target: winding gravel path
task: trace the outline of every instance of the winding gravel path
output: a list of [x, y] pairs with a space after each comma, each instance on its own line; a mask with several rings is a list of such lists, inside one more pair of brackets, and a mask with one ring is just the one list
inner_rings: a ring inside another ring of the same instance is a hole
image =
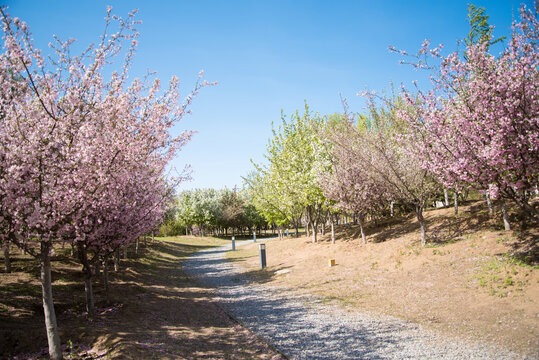
[[[216, 288], [219, 302], [223, 309], [286, 356], [295, 359], [522, 359], [519, 355], [480, 344], [456, 339], [444, 339], [418, 326], [392, 317], [345, 311], [335, 306], [324, 304], [320, 298], [300, 296], [292, 291], [253, 283], [238, 268], [225, 259], [225, 254], [232, 246], [226, 245], [221, 247], [201, 251], [188, 258], [183, 264], [183, 269], [189, 276], [194, 277], [204, 285]], [[253, 241], [235, 242], [239, 246]]]

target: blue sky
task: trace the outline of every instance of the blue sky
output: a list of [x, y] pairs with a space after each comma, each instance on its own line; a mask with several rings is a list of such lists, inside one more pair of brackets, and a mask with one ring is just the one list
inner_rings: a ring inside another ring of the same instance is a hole
[[[179, 169], [191, 164], [193, 181], [183, 184], [181, 188], [241, 186], [242, 179], [252, 168], [250, 161], [261, 162], [271, 130], [271, 122], [280, 123], [281, 108], [286, 115], [302, 109], [305, 100], [314, 111], [324, 114], [342, 111], [339, 93], [348, 99], [351, 111], [364, 111], [364, 100], [355, 95], [366, 88], [380, 92], [391, 84], [410, 86], [413, 80], [425, 81], [425, 74], [399, 64], [400, 57], [387, 51], [389, 44], [414, 53], [426, 37], [434, 44], [443, 43], [446, 50], [455, 50], [457, 41], [468, 34], [467, 5], [472, 1], [337, 1], [135, 1], [6, 1], [10, 15], [19, 17], [28, 23], [38, 47], [45, 48], [55, 34], [63, 39], [74, 38], [83, 45], [96, 41], [102, 31], [106, 6], [111, 5], [116, 15], [125, 16], [131, 9], [140, 9], [137, 18], [143, 22], [138, 28], [141, 34], [133, 75], [142, 75], [149, 69], [157, 72], [160, 79], [166, 82], [175, 74], [182, 82], [185, 96], [194, 84], [199, 70], [204, 69], [207, 80], [220, 82], [218, 86], [202, 90], [191, 108], [193, 114], [183, 119], [176, 130], [186, 129], [197, 130], [198, 134], [179, 154], [173, 165]], [[520, 2], [508, 0], [501, 1], [474, 1], [475, 6], [484, 6], [490, 16], [489, 23], [496, 26], [495, 36], [507, 36], [510, 32], [512, 9], [517, 16]], [[529, 8], [534, 0], [526, 0]]]

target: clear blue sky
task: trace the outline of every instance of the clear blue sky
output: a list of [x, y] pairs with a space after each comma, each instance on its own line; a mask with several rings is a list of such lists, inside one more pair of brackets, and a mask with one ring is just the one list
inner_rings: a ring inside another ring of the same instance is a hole
[[[400, 57], [387, 51], [389, 44], [414, 53], [426, 37], [434, 44], [443, 43], [447, 51], [456, 49], [456, 42], [468, 33], [467, 4], [473, 0], [429, 1], [337, 1], [231, 1], [96, 1], [72, 1], [4, 1], [10, 14], [26, 21], [34, 35], [38, 47], [45, 48], [55, 33], [63, 39], [75, 38], [83, 45], [96, 41], [103, 28], [106, 5], [111, 4], [116, 15], [125, 16], [131, 9], [138, 8], [141, 36], [133, 74], [144, 74], [147, 68], [157, 72], [162, 81], [167, 82], [173, 74], [182, 81], [185, 94], [192, 88], [199, 70], [204, 69], [207, 80], [220, 82], [218, 86], [202, 90], [192, 107], [193, 114], [183, 119], [178, 129], [193, 129], [199, 132], [173, 162], [177, 169], [191, 163], [193, 180], [181, 188], [241, 186], [242, 179], [252, 168], [250, 161], [262, 162], [272, 122], [279, 123], [282, 109], [286, 115], [302, 109], [305, 99], [313, 110], [324, 114], [342, 111], [339, 92], [348, 99], [351, 111], [363, 111], [364, 101], [355, 94], [367, 88], [378, 91], [388, 88], [390, 84], [410, 86], [413, 79], [423, 80], [425, 75], [399, 63]], [[520, 1], [478, 1], [472, 3], [486, 8], [491, 24], [496, 26], [495, 36], [507, 36], [510, 32], [512, 9], [517, 17]], [[530, 7], [534, 0], [526, 0], [525, 4]]]

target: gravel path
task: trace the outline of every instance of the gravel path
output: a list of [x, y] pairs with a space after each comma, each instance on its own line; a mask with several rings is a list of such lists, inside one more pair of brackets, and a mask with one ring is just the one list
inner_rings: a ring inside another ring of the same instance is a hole
[[[183, 269], [189, 276], [194, 277], [203, 284], [216, 288], [219, 302], [223, 309], [290, 359], [519, 359], [523, 357], [510, 352], [463, 340], [442, 338], [416, 325], [391, 317], [355, 312], [347, 312], [334, 306], [325, 304], [320, 298], [300, 296], [291, 291], [250, 282], [238, 267], [225, 260], [225, 254], [232, 246], [226, 245], [221, 247], [205, 250], [194, 254], [183, 263]], [[236, 247], [253, 241], [236, 242]]]

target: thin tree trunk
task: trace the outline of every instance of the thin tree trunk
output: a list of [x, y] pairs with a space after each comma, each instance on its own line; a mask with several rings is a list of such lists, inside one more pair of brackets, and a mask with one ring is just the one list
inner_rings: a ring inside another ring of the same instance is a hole
[[465, 188], [462, 192], [461, 195], [462, 201], [465, 202], [466, 202], [469, 195], [469, 188]]
[[317, 226], [316, 226], [314, 221], [311, 222], [312, 230], [312, 242], [315, 243], [317, 242]]
[[136, 255], [138, 255], [139, 247], [139, 237], [136, 238], [135, 251]]
[[105, 294], [106, 300], [108, 303], [109, 299], [109, 290], [108, 265], [108, 255], [107, 253], [104, 257], [103, 262], [103, 279]]
[[41, 244], [41, 274], [42, 296], [46, 329], [50, 358], [54, 360], [58, 360], [63, 358], [60, 339], [56, 319], [52, 293], [51, 268], [49, 250], [50, 252], [50, 243], [42, 241]]
[[510, 231], [511, 229], [511, 227], [509, 221], [508, 213], [506, 207], [505, 199], [501, 199], [501, 205], [503, 218], [504, 226], [505, 231]]
[[95, 264], [95, 276], [99, 276], [101, 272], [101, 264], [99, 260], [97, 260]]
[[146, 249], [147, 245], [147, 235], [144, 235], [144, 246]]
[[335, 239], [334, 222], [332, 218], [331, 221], [331, 238], [332, 244], [335, 244]]
[[86, 301], [86, 309], [89, 317], [93, 317], [95, 315], [95, 311], [93, 293], [92, 283], [91, 278], [91, 274], [89, 274], [89, 272], [91, 273], [91, 270], [85, 270], [84, 273], [85, 273], [84, 278], [85, 287]]
[[11, 269], [10, 252], [10, 247], [9, 243], [5, 243], [7, 244], [4, 244], [4, 256], [5, 272], [7, 273], [11, 273]]
[[120, 253], [119, 248], [117, 248], [114, 253], [114, 270], [115, 272], [119, 271], [120, 265]]
[[416, 206], [416, 212], [417, 218], [419, 222], [421, 230], [421, 244], [423, 248], [426, 244], [426, 226], [423, 215], [423, 206]]
[[123, 259], [127, 259], [128, 248], [127, 244], [123, 249]]
[[445, 207], [449, 207], [449, 196], [448, 189], [446, 188], [443, 189], [444, 193], [444, 205]]
[[489, 193], [486, 193], [486, 199], [489, 212], [489, 216], [493, 217], [492, 216], [494, 215], [494, 211], [493, 207], [492, 200]]
[[456, 190], [454, 192], [454, 214], [457, 215], [458, 215], [458, 194]]
[[390, 203], [390, 216], [393, 217], [394, 217], [394, 203], [392, 200]]
[[358, 223], [359, 223], [362, 239], [363, 244], [366, 244], [366, 236], [364, 230], [364, 216], [354, 216], [355, 220], [356, 218]]
[[87, 253], [86, 249], [83, 244], [79, 244], [78, 248], [79, 258], [83, 266], [83, 271], [82, 269], [84, 279], [86, 300], [86, 309], [89, 317], [93, 317], [95, 314], [94, 300], [93, 296], [92, 279], [92, 273], [90, 264], [88, 260]]

